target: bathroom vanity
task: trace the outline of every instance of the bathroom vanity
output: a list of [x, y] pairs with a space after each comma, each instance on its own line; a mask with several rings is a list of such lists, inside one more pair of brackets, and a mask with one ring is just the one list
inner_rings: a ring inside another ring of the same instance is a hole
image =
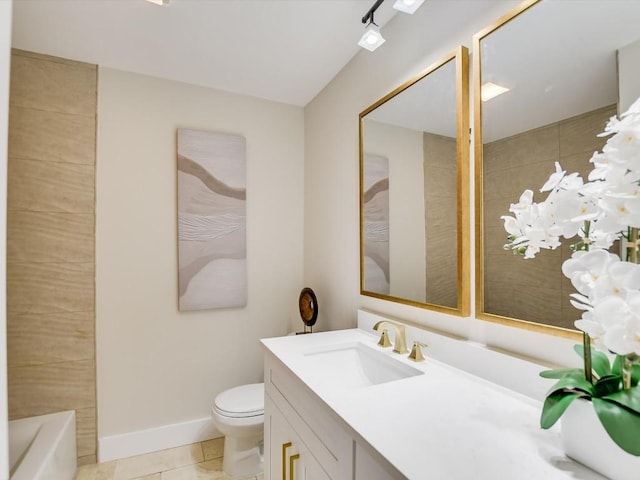
[[[604, 478], [564, 456], [558, 430], [541, 430], [539, 426], [540, 403], [532, 398], [430, 357], [427, 349], [425, 362], [416, 362], [377, 345], [378, 337], [371, 329], [358, 328], [346, 330], [261, 340], [265, 350], [265, 480], [319, 479], [345, 480], [434, 479], [438, 480], [555, 479], [575, 479], [594, 480]], [[406, 335], [413, 341], [416, 335], [426, 335], [419, 340], [437, 347], [438, 343], [459, 341], [425, 331]], [[458, 344], [459, 348], [478, 348]], [[470, 351], [467, 359], [478, 354]]]

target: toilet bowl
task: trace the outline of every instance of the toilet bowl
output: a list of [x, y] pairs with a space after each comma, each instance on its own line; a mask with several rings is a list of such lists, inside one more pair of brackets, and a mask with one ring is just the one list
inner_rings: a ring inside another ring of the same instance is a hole
[[217, 395], [212, 408], [212, 415], [213, 421], [218, 430], [225, 435], [223, 463], [223, 471], [234, 479], [261, 474], [263, 470], [264, 397], [264, 383], [257, 383], [232, 388]]

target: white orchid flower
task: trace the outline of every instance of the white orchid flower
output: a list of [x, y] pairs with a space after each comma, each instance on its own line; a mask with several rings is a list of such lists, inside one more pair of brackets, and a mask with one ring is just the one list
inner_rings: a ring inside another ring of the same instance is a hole
[[540, 190], [540, 192], [550, 191], [554, 189], [558, 186], [565, 175], [566, 171], [562, 170], [559, 162], [555, 162], [555, 172], [550, 177]]

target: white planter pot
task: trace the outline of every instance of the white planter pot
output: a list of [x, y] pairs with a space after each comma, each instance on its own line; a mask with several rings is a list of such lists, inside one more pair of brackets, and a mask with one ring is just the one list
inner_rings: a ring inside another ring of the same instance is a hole
[[640, 476], [640, 458], [626, 452], [616, 445], [608, 435], [600, 422], [590, 401], [579, 399], [574, 401], [561, 418], [561, 430], [563, 446], [566, 454], [570, 457], [612, 480], [638, 480]]

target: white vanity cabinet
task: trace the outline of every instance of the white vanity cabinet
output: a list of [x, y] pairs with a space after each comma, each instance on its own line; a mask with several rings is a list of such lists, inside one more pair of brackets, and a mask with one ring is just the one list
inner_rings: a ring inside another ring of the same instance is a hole
[[331, 480], [303, 442], [268, 395], [265, 400], [265, 440], [266, 444], [265, 453], [266, 457], [265, 478], [270, 478], [276, 480]]
[[[377, 346], [377, 337], [368, 333], [370, 328], [315, 333], [311, 335], [279, 337], [261, 340], [265, 353], [265, 480], [329, 479], [334, 480], [500, 480], [505, 479], [532, 480], [605, 479], [566, 457], [563, 451], [559, 429], [541, 430], [539, 422], [541, 404], [534, 399], [431, 358], [419, 363]], [[502, 373], [532, 378], [544, 367], [532, 364], [520, 365], [523, 361], [466, 344], [431, 333], [429, 338], [417, 338], [434, 346], [439, 342], [467, 362], [474, 362]], [[282, 445], [291, 444], [282, 455]]]
[[265, 358], [265, 480], [385, 480], [404, 479], [404, 476], [387, 473], [390, 467], [383, 464], [383, 459], [375, 458], [375, 454], [362, 446], [339, 417], [317, 397], [273, 355], [267, 352]]
[[282, 476], [282, 445], [291, 442], [290, 453], [286, 453], [287, 458], [299, 452], [300, 458], [293, 461], [305, 466], [300, 470], [306, 472], [306, 479], [351, 480], [353, 468], [353, 441], [327, 407], [311, 392], [275, 357], [267, 352], [265, 359], [265, 480], [292, 480], [305, 478], [296, 476], [297, 471], [294, 466], [294, 478], [290, 477], [288, 471], [288, 461], [285, 457], [287, 468], [286, 476]]

